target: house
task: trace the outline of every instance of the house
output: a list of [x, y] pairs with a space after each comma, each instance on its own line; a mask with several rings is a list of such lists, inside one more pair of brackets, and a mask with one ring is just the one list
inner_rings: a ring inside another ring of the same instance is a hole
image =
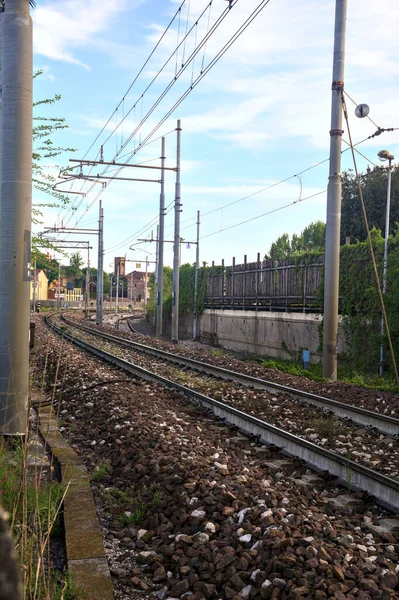
[[144, 301], [145, 297], [149, 298], [150, 291], [150, 287], [148, 284], [150, 278], [153, 273], [143, 271], [135, 270], [130, 273], [126, 275], [127, 280], [128, 284], [128, 298], [130, 298], [135, 302], [139, 302]]
[[48, 279], [44, 271], [40, 269], [31, 269], [30, 296], [31, 301], [35, 298], [36, 301], [44, 300], [48, 300]]

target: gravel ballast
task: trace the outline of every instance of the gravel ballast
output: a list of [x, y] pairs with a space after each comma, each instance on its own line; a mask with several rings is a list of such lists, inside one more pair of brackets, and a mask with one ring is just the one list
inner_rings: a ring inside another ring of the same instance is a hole
[[361, 494], [355, 495], [344, 509], [336, 505], [333, 499], [346, 493], [327, 476], [315, 478], [300, 461], [286, 461], [272, 448], [267, 448], [216, 421], [180, 397], [158, 386], [135, 380], [78, 350], [51, 333], [38, 318], [37, 335], [41, 347], [36, 359], [36, 379], [44, 380], [49, 398], [54, 386], [63, 432], [93, 474], [92, 487], [102, 524], [105, 544], [118, 600], [152, 595], [160, 600], [175, 598], [197, 600], [217, 598], [245, 600], [249, 599], [328, 598], [347, 599], [398, 598], [399, 545], [395, 531], [377, 531], [372, 527], [388, 516]]

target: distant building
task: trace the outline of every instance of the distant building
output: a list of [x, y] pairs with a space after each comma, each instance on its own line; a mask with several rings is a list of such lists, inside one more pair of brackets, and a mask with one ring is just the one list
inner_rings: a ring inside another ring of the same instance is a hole
[[35, 295], [36, 301], [44, 300], [48, 300], [48, 279], [44, 271], [39, 269], [36, 270], [32, 269], [31, 271], [30, 294], [30, 298], [32, 301]]
[[[70, 302], [79, 302], [83, 300], [83, 293], [81, 288], [74, 288], [74, 278], [70, 277], [61, 276], [59, 288], [59, 296], [61, 301]], [[48, 299], [58, 299], [58, 281], [56, 278], [50, 285], [48, 292]]]
[[127, 280], [128, 284], [128, 298], [133, 300], [133, 302], [139, 302], [144, 301], [146, 284], [147, 282], [147, 299], [149, 298], [150, 290], [151, 289], [148, 283], [150, 278], [153, 273], [148, 271], [148, 272], [138, 270], [134, 270], [134, 271], [126, 275]]

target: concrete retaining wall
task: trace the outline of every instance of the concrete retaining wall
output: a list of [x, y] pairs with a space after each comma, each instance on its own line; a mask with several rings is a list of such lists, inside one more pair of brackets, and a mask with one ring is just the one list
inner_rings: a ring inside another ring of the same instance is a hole
[[[316, 314], [222, 310], [218, 309], [206, 309], [201, 317], [200, 330], [201, 338], [223, 347], [239, 351], [243, 351], [261, 356], [275, 357], [291, 359], [298, 358], [302, 349], [309, 349], [312, 362], [318, 362], [321, 357], [317, 350], [319, 345], [319, 328], [323, 315]], [[340, 331], [338, 342], [338, 352], [345, 352], [344, 337]]]

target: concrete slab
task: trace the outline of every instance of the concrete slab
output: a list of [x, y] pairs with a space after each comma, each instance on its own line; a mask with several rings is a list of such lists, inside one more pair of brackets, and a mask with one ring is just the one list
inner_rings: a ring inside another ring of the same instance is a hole
[[58, 428], [58, 422], [55, 414], [50, 407], [41, 407], [36, 403], [39, 416], [39, 425], [41, 434], [61, 466], [62, 476], [64, 483], [69, 483], [69, 488], [64, 501], [64, 518], [68, 566], [74, 583], [84, 598], [100, 600], [113, 600], [114, 596], [112, 582], [106, 557], [100, 528], [90, 487], [89, 477], [86, 468], [79, 457], [62, 436]]
[[[72, 579], [81, 597], [90, 600], [113, 600], [114, 596], [112, 583], [106, 559], [82, 559], [70, 560], [68, 564], [69, 572], [71, 573]], [[87, 573], [90, 573], [90, 577], [88, 577]]]

